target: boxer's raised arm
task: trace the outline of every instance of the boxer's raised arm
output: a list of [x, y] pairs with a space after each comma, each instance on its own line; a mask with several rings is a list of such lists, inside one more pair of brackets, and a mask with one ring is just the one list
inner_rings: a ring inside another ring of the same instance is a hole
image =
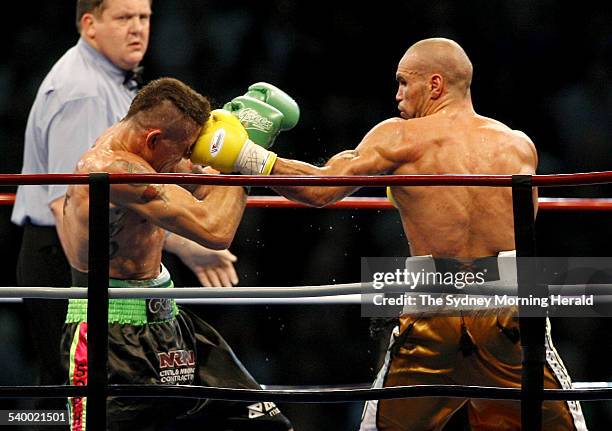
[[[200, 200], [180, 186], [171, 184], [116, 184], [111, 186], [111, 202], [119, 206], [127, 208], [139, 214], [146, 219], [162, 228], [192, 240], [206, 247], [217, 249], [228, 248], [232, 241], [242, 216], [246, 202], [246, 195], [241, 187], [228, 187], [218, 186], [210, 189]], [[109, 173], [155, 173], [153, 169], [137, 157], [126, 157], [113, 161], [109, 167]]]

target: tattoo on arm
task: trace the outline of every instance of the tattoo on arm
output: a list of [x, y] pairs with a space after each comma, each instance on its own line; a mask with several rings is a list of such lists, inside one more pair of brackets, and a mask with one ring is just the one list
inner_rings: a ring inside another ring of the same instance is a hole
[[[132, 187], [141, 189], [144, 188], [140, 196], [141, 201], [144, 203], [148, 203], [156, 199], [159, 199], [165, 202], [168, 202], [164, 186], [157, 184], [133, 184], [128, 184]], [[119, 160], [114, 162], [110, 166], [110, 168], [114, 168], [132, 174], [152, 173], [140, 164], [131, 162], [124, 160]]]
[[156, 199], [159, 199], [165, 202], [169, 202], [168, 201], [163, 185], [155, 184], [151, 184], [147, 185], [139, 185], [140, 187], [144, 186], [145, 188], [141, 195], [141, 199], [144, 203], [148, 203]]

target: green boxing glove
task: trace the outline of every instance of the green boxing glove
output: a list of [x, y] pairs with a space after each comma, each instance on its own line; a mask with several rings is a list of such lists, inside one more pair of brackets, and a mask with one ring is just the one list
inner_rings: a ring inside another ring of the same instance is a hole
[[247, 131], [249, 139], [256, 144], [266, 149], [271, 147], [281, 130], [281, 125], [283, 121], [283, 114], [277, 109], [257, 99], [245, 95], [234, 98], [232, 101], [224, 105], [224, 109], [232, 113]]
[[296, 126], [299, 120], [300, 112], [299, 107], [295, 100], [283, 91], [273, 85], [263, 82], [252, 84], [245, 95], [259, 100], [272, 106], [279, 110], [284, 116], [281, 126], [281, 131], [289, 130]]
[[298, 105], [293, 99], [281, 90], [268, 83], [258, 83], [250, 86], [248, 91], [244, 96], [240, 96], [223, 106], [235, 116], [236, 116], [247, 131], [250, 139], [255, 143], [265, 148], [271, 147], [280, 131], [289, 130], [297, 124], [300, 114]]

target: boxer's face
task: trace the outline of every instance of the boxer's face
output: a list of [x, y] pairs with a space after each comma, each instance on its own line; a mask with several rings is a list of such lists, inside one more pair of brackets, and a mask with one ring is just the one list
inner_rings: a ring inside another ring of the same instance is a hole
[[398, 103], [398, 109], [402, 118], [407, 119], [419, 117], [423, 111], [427, 95], [426, 90], [426, 85], [423, 74], [414, 67], [409, 57], [404, 57], [398, 66], [396, 74], [396, 78], [398, 85], [398, 90], [396, 94], [396, 100]]
[[148, 46], [149, 38], [151, 9], [149, 0], [105, 0], [103, 8], [93, 15], [93, 22], [88, 34], [93, 40], [98, 50], [117, 66], [125, 70], [133, 69], [141, 62]]
[[189, 159], [194, 146], [200, 134], [201, 128], [194, 123], [190, 123], [185, 125], [184, 131], [178, 135], [161, 134], [157, 137], [157, 141], [153, 149], [154, 153], [153, 157], [152, 166], [159, 172], [175, 172], [175, 167], [185, 159]]

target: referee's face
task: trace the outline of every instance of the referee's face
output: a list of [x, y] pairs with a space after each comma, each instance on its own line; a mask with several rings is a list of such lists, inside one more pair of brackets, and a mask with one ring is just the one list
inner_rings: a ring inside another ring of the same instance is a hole
[[119, 67], [125, 70], [133, 69], [141, 62], [148, 46], [149, 38], [151, 10], [150, 0], [106, 0], [103, 7], [99, 13], [94, 14], [91, 37], [96, 48], [112, 62]]

